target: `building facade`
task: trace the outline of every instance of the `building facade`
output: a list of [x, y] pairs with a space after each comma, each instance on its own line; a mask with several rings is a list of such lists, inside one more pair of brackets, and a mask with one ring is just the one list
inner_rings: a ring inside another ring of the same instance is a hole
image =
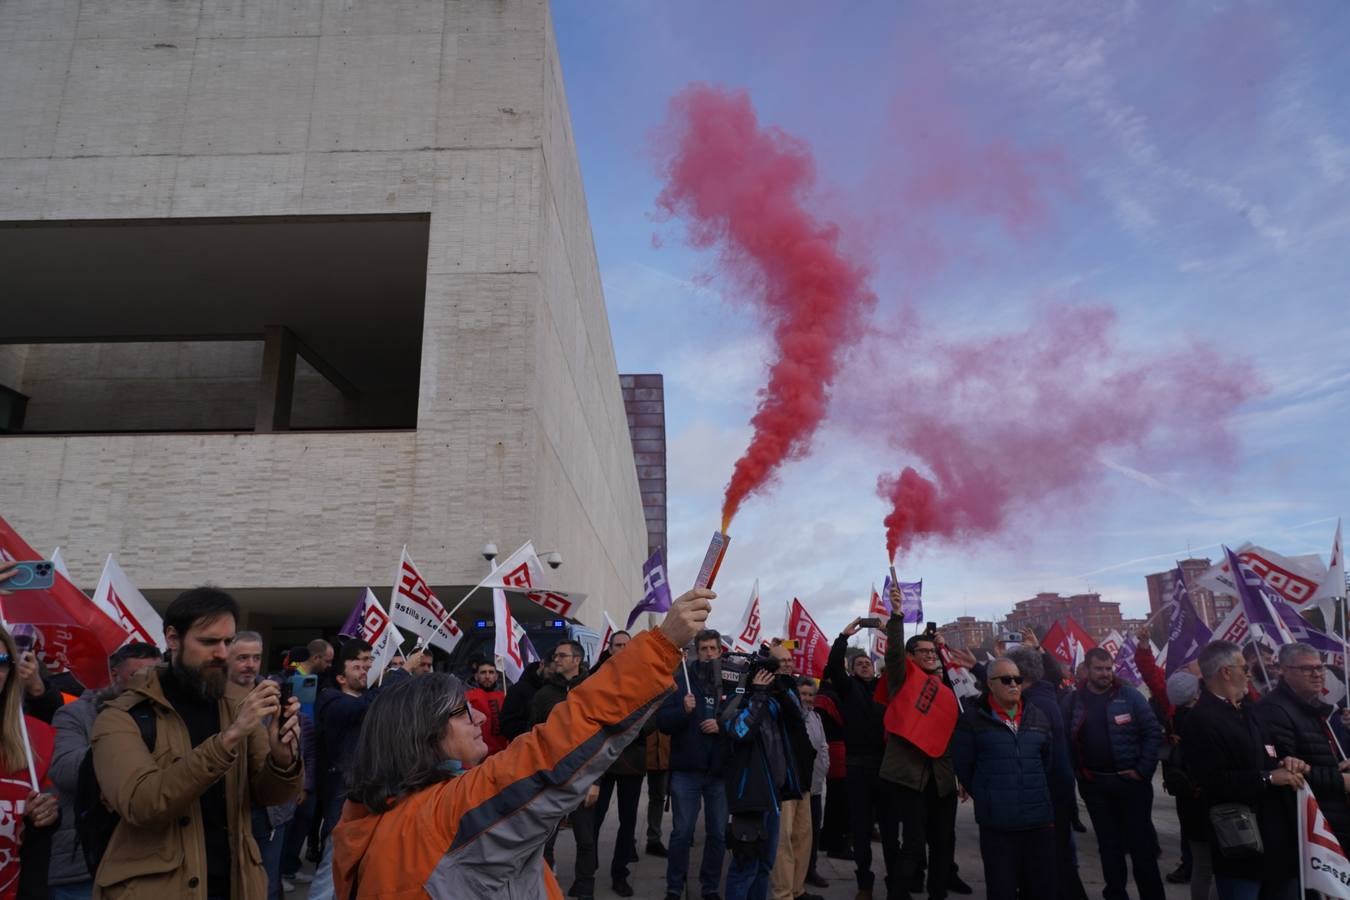
[[993, 622], [977, 620], [970, 616], [960, 616], [954, 621], [941, 626], [940, 631], [946, 643], [957, 649], [974, 650], [992, 642], [995, 635], [995, 626]]
[[230, 588], [262, 631], [336, 626], [367, 584], [386, 598], [403, 544], [447, 604], [482, 577], [486, 542], [508, 552], [525, 539], [564, 556], [556, 586], [590, 594], [578, 617], [596, 626], [602, 606], [618, 619], [639, 594], [649, 538], [548, 6], [544, 0], [301, 0], [281, 4], [254, 0], [17, 0], [0, 5], [0, 427], [0, 510], [37, 547], [60, 544], [80, 586], [89, 588], [110, 551], [155, 603], [204, 581]]
[[1005, 621], [1009, 630], [1018, 631], [1030, 626], [1040, 635], [1054, 623], [1071, 617], [1079, 623], [1095, 640], [1099, 640], [1113, 630], [1121, 630], [1122, 618], [1119, 602], [1103, 601], [1098, 593], [1077, 594], [1066, 597], [1050, 592], [1042, 592], [1031, 598], [1017, 603]]
[[[1179, 562], [1189, 595], [1198, 615], [1210, 628], [1214, 628], [1232, 609], [1237, 598], [1227, 595], [1217, 595], [1207, 588], [1197, 586], [1196, 579], [1213, 566], [1208, 558], [1190, 558]], [[1151, 615], [1157, 614], [1171, 599], [1175, 584], [1175, 568], [1146, 576]]]

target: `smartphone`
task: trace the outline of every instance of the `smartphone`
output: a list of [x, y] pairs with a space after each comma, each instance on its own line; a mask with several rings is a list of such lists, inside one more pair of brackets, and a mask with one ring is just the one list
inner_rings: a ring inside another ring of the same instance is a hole
[[12, 636], [16, 646], [21, 655], [32, 650], [35, 642], [33, 635], [29, 634], [18, 634]]
[[1006, 645], [1017, 645], [1022, 643], [1023, 639], [1021, 633], [1009, 631], [1000, 636], [1000, 640]]
[[3, 582], [3, 589], [16, 591], [25, 590], [46, 590], [54, 586], [55, 566], [50, 560], [39, 560], [37, 561], [21, 561], [16, 563], [11, 576], [7, 581]]
[[318, 679], [318, 675], [303, 675], [296, 673], [289, 680], [288, 688], [283, 691], [283, 707], [288, 702], [290, 697], [294, 696], [302, 706], [311, 705], [316, 701]]
[[860, 627], [877, 629], [882, 627], [882, 619], [875, 617], [870, 618], [864, 618], [859, 620]]
[[925, 635], [934, 636], [938, 633], [938, 627], [936, 623], [932, 621], [926, 622]]

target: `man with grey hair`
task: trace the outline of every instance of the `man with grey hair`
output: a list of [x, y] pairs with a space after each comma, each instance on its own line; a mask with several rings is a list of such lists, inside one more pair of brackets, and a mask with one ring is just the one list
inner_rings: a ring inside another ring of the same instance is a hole
[[1318, 650], [1302, 642], [1283, 645], [1279, 652], [1280, 680], [1273, 690], [1256, 705], [1256, 712], [1268, 744], [1272, 744], [1279, 757], [1291, 756], [1305, 761], [1310, 767], [1305, 777], [1332, 829], [1343, 846], [1350, 846], [1350, 804], [1346, 801], [1350, 786], [1350, 773], [1343, 772], [1345, 738], [1335, 708], [1322, 699], [1326, 675], [1324, 662]]
[[1303, 785], [1307, 764], [1292, 755], [1281, 757], [1263, 735], [1252, 704], [1247, 702], [1250, 669], [1239, 646], [1227, 641], [1213, 641], [1202, 650], [1199, 659], [1205, 689], [1183, 724], [1181, 738], [1187, 771], [1200, 789], [1206, 813], [1216, 805], [1238, 803], [1253, 809], [1258, 821], [1264, 852], [1236, 858], [1225, 855], [1210, 823], [1209, 834], [1216, 885], [1221, 898], [1292, 898], [1298, 896], [1297, 835], [1293, 792]]
[[959, 721], [951, 741], [951, 756], [962, 791], [973, 797], [989, 900], [1008, 900], [1056, 896], [1054, 814], [1050, 784], [1063, 775], [1058, 772], [1049, 719], [1035, 705], [1023, 703], [1022, 690], [1025, 679], [1015, 663], [1006, 657], [995, 660], [987, 669], [988, 696], [969, 705]]

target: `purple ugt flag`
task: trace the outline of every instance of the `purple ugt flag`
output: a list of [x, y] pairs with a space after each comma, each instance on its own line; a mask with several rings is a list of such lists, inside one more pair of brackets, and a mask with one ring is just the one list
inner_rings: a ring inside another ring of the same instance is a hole
[[339, 630], [339, 635], [348, 638], [361, 638], [363, 631], [363, 624], [365, 612], [364, 591], [361, 599], [359, 599]]
[[625, 627], [630, 630], [640, 614], [647, 612], [667, 612], [671, 608], [672, 598], [662, 553], [658, 548], [643, 565], [644, 585], [644, 595], [630, 613]]
[[1137, 666], [1134, 659], [1137, 646], [1137, 637], [1132, 634], [1126, 640], [1117, 653], [1114, 673], [1117, 678], [1135, 686], [1142, 684], [1142, 675]]
[[[922, 580], [912, 583], [898, 582], [901, 595], [901, 609], [905, 624], [917, 624], [923, 622], [922, 593]], [[882, 594], [883, 601], [889, 609], [890, 600], [891, 582], [889, 575], [884, 578]]]
[[1212, 640], [1212, 632], [1198, 616], [1185, 583], [1182, 569], [1178, 567], [1173, 573], [1174, 584], [1172, 600], [1170, 606], [1170, 619], [1165, 673], [1168, 677], [1199, 657], [1202, 648]]

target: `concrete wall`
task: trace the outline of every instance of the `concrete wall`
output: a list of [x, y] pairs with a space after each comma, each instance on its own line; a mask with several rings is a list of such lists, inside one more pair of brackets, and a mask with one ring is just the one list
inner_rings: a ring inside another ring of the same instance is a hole
[[[473, 584], [483, 571], [478, 549], [490, 539], [506, 552], [524, 539], [565, 554], [561, 581], [596, 598], [581, 615], [594, 625], [602, 603], [617, 618], [639, 594], [647, 535], [548, 7], [536, 0], [9, 0], [0, 11], [0, 220], [421, 212], [431, 213], [417, 431], [385, 434], [20, 437], [0, 439], [0, 510], [37, 545], [64, 544], [73, 570], [92, 579], [103, 553], [115, 550], [144, 588], [172, 588], [208, 579], [247, 589], [385, 584], [405, 541], [434, 584]], [[0, 354], [0, 373], [23, 367], [11, 350]]]

